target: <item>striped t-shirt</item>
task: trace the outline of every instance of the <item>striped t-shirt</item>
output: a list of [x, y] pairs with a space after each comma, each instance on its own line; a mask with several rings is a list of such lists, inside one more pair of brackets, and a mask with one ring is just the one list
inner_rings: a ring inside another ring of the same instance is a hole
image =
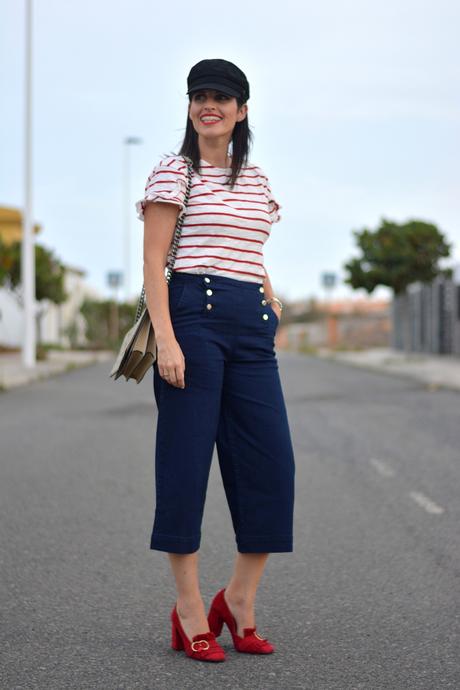
[[180, 206], [179, 217], [185, 215], [173, 270], [179, 272], [216, 274], [252, 282], [263, 282], [265, 275], [263, 256], [263, 246], [270, 234], [271, 224], [282, 219], [278, 211], [281, 207], [273, 197], [268, 179], [260, 167], [250, 163], [242, 167], [233, 190], [226, 181], [231, 172], [231, 168], [218, 168], [201, 159], [201, 174], [193, 173], [189, 202], [186, 209], [184, 204], [187, 182], [187, 165], [181, 155], [166, 155], [154, 168], [147, 180], [144, 198], [136, 203], [137, 216], [140, 220], [144, 219], [143, 211], [147, 202], [154, 201], [169, 202]]

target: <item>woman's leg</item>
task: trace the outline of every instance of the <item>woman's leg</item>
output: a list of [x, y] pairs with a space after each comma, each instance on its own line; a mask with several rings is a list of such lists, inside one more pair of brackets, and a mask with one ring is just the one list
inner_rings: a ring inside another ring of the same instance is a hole
[[286, 409], [277, 362], [270, 337], [258, 335], [241, 336], [236, 340], [232, 353], [232, 360], [225, 363], [216, 442], [220, 468], [235, 534], [238, 553], [254, 553], [292, 552], [293, 548], [293, 525], [295, 462]]
[[233, 574], [225, 590], [224, 597], [229, 607], [237, 622], [237, 634], [243, 637], [243, 628], [248, 627], [252, 627], [256, 626], [254, 608], [257, 588], [263, 572], [269, 553], [242, 553], [238, 552], [235, 563]]
[[204, 604], [201, 595], [199, 586], [198, 563], [198, 552], [187, 554], [168, 553], [169, 558], [176, 582], [177, 594], [177, 609], [179, 617], [186, 635], [191, 640], [194, 635], [209, 631], [209, 626]]

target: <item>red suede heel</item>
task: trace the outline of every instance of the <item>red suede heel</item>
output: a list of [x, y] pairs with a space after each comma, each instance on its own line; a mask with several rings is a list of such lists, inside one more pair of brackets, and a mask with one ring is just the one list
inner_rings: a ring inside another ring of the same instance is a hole
[[224, 620], [218, 612], [216, 607], [211, 606], [208, 616], [208, 621], [210, 629], [213, 631], [216, 637], [220, 636], [224, 624]]
[[175, 624], [173, 622], [172, 625], [172, 636], [171, 647], [175, 650], [180, 651], [185, 649], [182, 639]]
[[267, 654], [275, 652], [274, 646], [266, 639], [259, 636], [256, 631], [256, 627], [243, 628], [243, 637], [237, 635], [237, 623], [227, 604], [224, 595], [225, 588], [219, 591], [215, 596], [212, 602], [208, 615], [208, 619], [210, 630], [214, 633], [216, 637], [221, 634], [223, 623], [225, 622], [230, 631], [235, 649], [240, 652], [259, 654]]
[[216, 662], [225, 660], [225, 652], [215, 639], [215, 634], [210, 631], [193, 636], [192, 641], [188, 640], [177, 613], [176, 604], [171, 613], [172, 632], [171, 645], [173, 649], [178, 651], [185, 650], [186, 655], [197, 660]]

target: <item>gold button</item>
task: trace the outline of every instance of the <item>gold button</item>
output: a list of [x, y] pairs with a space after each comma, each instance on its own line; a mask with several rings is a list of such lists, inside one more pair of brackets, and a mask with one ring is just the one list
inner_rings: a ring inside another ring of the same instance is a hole
[[208, 283], [210, 282], [210, 278], [209, 277], [205, 277], [204, 280], [207, 284]]
[[208, 303], [206, 306], [208, 310], [212, 309], [212, 304]]
[[265, 321], [266, 320], [269, 318], [268, 315], [269, 314], [264, 313], [262, 317]]
[[267, 302], [266, 299], [263, 299], [261, 302], [262, 305], [266, 305]]
[[259, 292], [263, 293], [264, 291], [264, 290], [263, 286], [260, 286], [259, 288]]
[[212, 295], [213, 293], [211, 289], [207, 289], [206, 292], [207, 295]]

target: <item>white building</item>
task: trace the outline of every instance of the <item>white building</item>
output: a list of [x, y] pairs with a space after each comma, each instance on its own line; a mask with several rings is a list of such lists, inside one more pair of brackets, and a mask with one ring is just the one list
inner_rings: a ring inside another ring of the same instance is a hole
[[[78, 345], [86, 344], [85, 330], [86, 326], [85, 319], [80, 312], [80, 308], [85, 298], [98, 300], [105, 298], [84, 281], [85, 271], [71, 266], [65, 266], [64, 283], [64, 288], [69, 298], [59, 306], [48, 300], [37, 301], [37, 309], [44, 312], [41, 321], [41, 342], [70, 347], [71, 341], [66, 332], [68, 328], [75, 328], [76, 335], [75, 340]], [[0, 287], [0, 345], [11, 347], [21, 347], [23, 340], [23, 311], [19, 294], [4, 287]]]

